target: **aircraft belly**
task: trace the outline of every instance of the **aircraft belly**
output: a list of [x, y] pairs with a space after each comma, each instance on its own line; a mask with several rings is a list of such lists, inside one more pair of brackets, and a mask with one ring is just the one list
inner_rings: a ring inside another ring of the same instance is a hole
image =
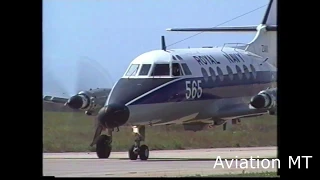
[[129, 106], [130, 114], [128, 124], [133, 125], [152, 125], [179, 124], [188, 123], [196, 121], [207, 121], [213, 118], [229, 119], [238, 118], [242, 117], [242, 116], [265, 113], [267, 111], [263, 110], [250, 109], [248, 105], [251, 95], [246, 97], [232, 98], [227, 98], [215, 100], [191, 101], [187, 101], [175, 103], [144, 104], [138, 105]]

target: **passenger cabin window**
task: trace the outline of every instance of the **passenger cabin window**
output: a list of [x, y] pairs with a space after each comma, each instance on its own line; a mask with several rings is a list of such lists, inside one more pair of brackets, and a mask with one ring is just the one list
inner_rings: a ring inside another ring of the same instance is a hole
[[220, 67], [217, 67], [217, 71], [220, 81], [223, 81], [224, 80], [224, 76], [223, 72]]
[[209, 71], [211, 76], [212, 81], [215, 81], [216, 79], [216, 74], [212, 67], [209, 67]]
[[188, 64], [182, 63], [181, 65], [184, 71], [185, 75], [192, 75], [192, 74], [188, 66], [186, 65]]
[[170, 74], [170, 68], [169, 64], [155, 64], [154, 67], [153, 71], [152, 76], [169, 76]]
[[201, 71], [204, 78], [205, 82], [207, 82], [209, 78], [207, 71], [203, 68], [201, 68]]
[[179, 63], [172, 63], [172, 76], [182, 76], [183, 74], [182, 70]]
[[238, 65], [236, 65], [236, 69], [239, 79], [241, 80], [243, 76], [241, 69]]
[[139, 64], [132, 64], [128, 70], [127, 71], [126, 76], [135, 76], [139, 67]]
[[250, 79], [250, 73], [248, 68], [246, 67], [248, 66], [243, 65], [244, 71], [244, 73], [247, 79]]
[[144, 76], [148, 75], [149, 71], [151, 67], [151, 64], [143, 64], [139, 73], [139, 75]]
[[228, 73], [229, 79], [232, 80], [233, 80], [233, 73], [232, 69], [228, 66], [226, 68]]
[[250, 68], [254, 78], [256, 78], [257, 75], [255, 67], [251, 64], [250, 63]]

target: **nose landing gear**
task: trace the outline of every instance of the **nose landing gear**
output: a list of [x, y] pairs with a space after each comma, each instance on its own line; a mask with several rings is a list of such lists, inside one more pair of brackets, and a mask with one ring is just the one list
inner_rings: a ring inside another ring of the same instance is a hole
[[128, 153], [130, 161], [131, 160], [137, 160], [137, 159], [139, 155], [140, 160], [147, 160], [149, 157], [149, 149], [147, 145], [140, 145], [140, 142], [145, 140], [145, 126], [133, 126], [133, 132], [135, 136], [135, 144], [130, 147]]
[[102, 159], [106, 159], [110, 156], [112, 148], [112, 129], [108, 129], [107, 131], [107, 135], [103, 134], [99, 136], [96, 142], [96, 153], [98, 157], [98, 158]]

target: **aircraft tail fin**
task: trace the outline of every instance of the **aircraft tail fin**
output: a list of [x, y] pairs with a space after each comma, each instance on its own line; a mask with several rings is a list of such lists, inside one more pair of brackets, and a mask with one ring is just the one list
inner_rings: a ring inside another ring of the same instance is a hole
[[261, 24], [257, 27], [257, 31], [256, 35], [252, 41], [247, 44], [249, 44], [247, 48], [245, 49], [256, 54], [260, 55], [260, 56], [268, 58], [268, 62], [277, 67], [277, 0], [270, 0], [269, 4], [264, 17]]
[[263, 57], [267, 57], [269, 60], [267, 61], [277, 67], [277, 0], [270, 0], [264, 16], [260, 25], [256, 26], [249, 26], [227, 27], [223, 27], [201, 28], [170, 28], [166, 30], [168, 31], [191, 32], [237, 32], [237, 33], [241, 32], [245, 32], [247, 33], [252, 32], [256, 32], [256, 35], [252, 41], [247, 44], [249, 45], [242, 49], [244, 49], [251, 52]]
[[[254, 26], [237, 26], [223, 27], [219, 27], [199, 28], [167, 28], [166, 31], [186, 32], [256, 32], [258, 27], [257, 25], [252, 25]], [[276, 18], [277, 12], [276, 14], [277, 8], [277, 0], [270, 0], [268, 7], [267, 6], [266, 12], [262, 20], [261, 24], [266, 26], [266, 30], [269, 31], [277, 31], [277, 16]]]

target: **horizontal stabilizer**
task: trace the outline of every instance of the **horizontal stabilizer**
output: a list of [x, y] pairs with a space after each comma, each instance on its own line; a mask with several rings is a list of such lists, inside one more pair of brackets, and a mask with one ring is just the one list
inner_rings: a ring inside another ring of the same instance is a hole
[[[256, 32], [257, 30], [257, 26], [240, 26], [238, 27], [220, 27], [202, 28], [171, 28], [165, 29], [168, 31], [172, 31], [189, 32]], [[277, 31], [277, 26], [275, 25], [271, 25], [273, 26], [267, 26], [266, 29], [268, 31]]]

